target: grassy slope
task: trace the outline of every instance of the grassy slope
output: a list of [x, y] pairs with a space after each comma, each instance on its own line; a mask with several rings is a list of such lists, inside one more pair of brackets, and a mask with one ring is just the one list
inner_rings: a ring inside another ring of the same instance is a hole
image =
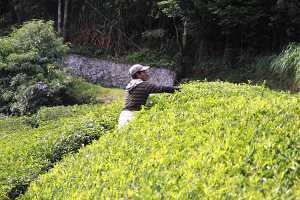
[[56, 166], [50, 173], [43, 175], [40, 179], [30, 186], [29, 191], [20, 199], [95, 199], [102, 198], [165, 199], [292, 199], [300, 197], [300, 140], [299, 136], [300, 124], [300, 101], [299, 96], [276, 92], [260, 87], [253, 87], [245, 85], [236, 85], [225, 83], [193, 83], [184, 86], [183, 92], [173, 95], [163, 95], [154, 100], [157, 104], [150, 110], [141, 112], [133, 123], [121, 130], [104, 136], [97, 142], [86, 148], [81, 150], [79, 154], [70, 156]]
[[86, 103], [109, 103], [115, 100], [117, 100], [121, 99], [124, 95], [124, 90], [116, 88], [105, 88], [94, 84], [88, 83], [80, 79], [71, 78], [73, 79], [71, 86], [68, 89], [68, 93], [71, 98], [74, 98], [73, 100], [71, 99], [71, 101], [79, 102]]

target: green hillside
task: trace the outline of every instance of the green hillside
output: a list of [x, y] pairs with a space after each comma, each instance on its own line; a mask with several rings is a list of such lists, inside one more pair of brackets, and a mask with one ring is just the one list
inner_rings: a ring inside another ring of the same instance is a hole
[[117, 130], [105, 135], [98, 141], [89, 146], [82, 149], [79, 153], [68, 156], [59, 163], [48, 173], [41, 176], [37, 181], [30, 185], [28, 192], [19, 199], [172, 199], [296, 199], [300, 197], [300, 139], [299, 135], [300, 125], [300, 100], [299, 95], [272, 91], [261, 86], [238, 85], [216, 82], [212, 83], [202, 82], [195, 82], [183, 86], [182, 92], [171, 95], [160, 95], [153, 99], [154, 105], [150, 110], [144, 110], [139, 113], [137, 119], [121, 130]]

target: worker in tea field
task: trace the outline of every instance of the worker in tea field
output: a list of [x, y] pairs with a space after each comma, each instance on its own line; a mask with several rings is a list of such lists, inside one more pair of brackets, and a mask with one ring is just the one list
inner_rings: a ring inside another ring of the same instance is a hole
[[149, 76], [148, 71], [150, 67], [149, 66], [145, 66], [138, 64], [132, 66], [129, 70], [129, 74], [132, 78], [131, 82], [126, 86], [126, 88], [125, 107], [124, 108], [120, 115], [119, 119], [118, 128], [120, 128], [127, 124], [134, 116], [135, 112], [140, 110], [143, 105], [145, 105], [150, 93], [173, 93], [181, 88], [177, 87], [172, 87], [160, 86], [153, 84], [148, 81], [149, 80]]

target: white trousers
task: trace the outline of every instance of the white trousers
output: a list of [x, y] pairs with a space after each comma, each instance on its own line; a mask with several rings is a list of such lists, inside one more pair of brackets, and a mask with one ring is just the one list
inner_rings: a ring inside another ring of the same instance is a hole
[[126, 110], [122, 111], [119, 117], [118, 126], [119, 129], [126, 125], [132, 118], [133, 120], [134, 115], [134, 111], [133, 111]]

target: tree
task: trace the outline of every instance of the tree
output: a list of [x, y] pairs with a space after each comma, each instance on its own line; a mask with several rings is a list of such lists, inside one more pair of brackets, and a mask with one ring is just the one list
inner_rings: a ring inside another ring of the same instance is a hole
[[67, 47], [63, 44], [63, 40], [55, 34], [52, 20], [49, 22], [38, 21], [34, 20], [26, 23], [20, 28], [11, 33], [8, 37], [0, 37], [0, 44], [0, 112], [11, 114], [24, 114], [33, 112], [43, 105], [53, 105], [61, 103], [61, 95], [64, 90], [65, 84], [59, 77], [56, 71], [58, 64], [61, 60], [62, 56], [66, 53]]
[[62, 11], [61, 13], [62, 7], [62, 0], [58, 0], [58, 12], [57, 23], [58, 21], [57, 26], [58, 33], [61, 37], [62, 33], [61, 23], [62, 19]]
[[[58, 33], [61, 37], [62, 35], [65, 40], [67, 36], [67, 26], [68, 18], [69, 2], [71, 1], [67, 0], [63, 0], [65, 1], [59, 0], [58, 0], [57, 23], [57, 27]], [[62, 8], [64, 8], [64, 12], [62, 14]]]
[[[176, 40], [179, 51], [179, 65], [181, 66], [178, 72], [179, 73], [178, 75], [179, 79], [183, 78], [186, 76], [187, 70], [187, 66], [183, 66], [185, 62], [184, 60], [185, 56], [185, 51], [187, 43], [188, 32], [187, 28], [188, 24], [188, 17], [183, 14], [183, 10], [179, 5], [179, 3], [175, 0], [163, 0], [165, 1], [160, 1], [159, 0], [158, 5], [162, 12], [169, 17], [172, 18], [172, 22], [175, 29], [176, 36]], [[178, 27], [177, 17], [179, 22], [181, 22], [180, 25], [182, 27]]]

